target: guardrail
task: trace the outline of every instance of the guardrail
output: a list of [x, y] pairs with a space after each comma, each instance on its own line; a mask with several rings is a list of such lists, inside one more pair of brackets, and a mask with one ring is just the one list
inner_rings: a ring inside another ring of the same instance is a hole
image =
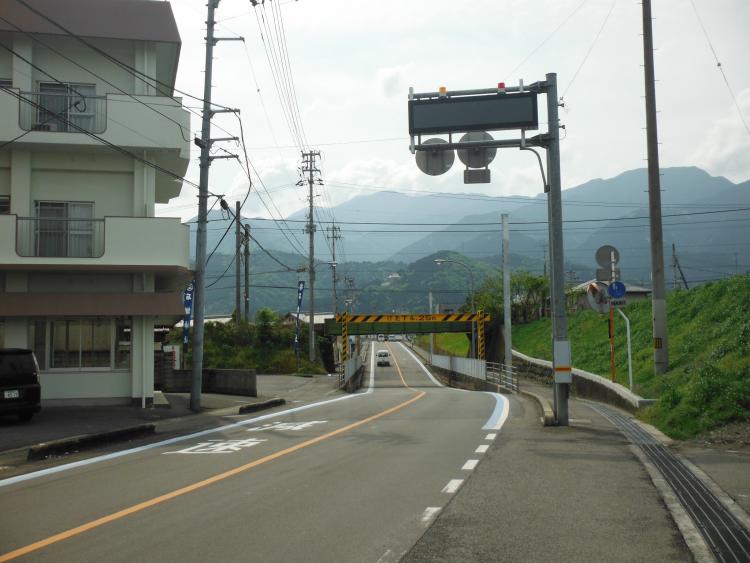
[[487, 362], [486, 367], [486, 380], [490, 382], [494, 383], [514, 392], [519, 392], [519, 383], [516, 369], [512, 366], [506, 366], [505, 364], [492, 362]]

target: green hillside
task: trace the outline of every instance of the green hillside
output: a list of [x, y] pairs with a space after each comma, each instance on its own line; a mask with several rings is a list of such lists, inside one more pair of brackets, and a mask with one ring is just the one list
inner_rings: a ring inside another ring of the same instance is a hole
[[[651, 311], [651, 301], [635, 302], [624, 309], [631, 321], [634, 377], [634, 391], [644, 397], [658, 399], [654, 406], [644, 410], [641, 416], [674, 438], [685, 438], [735, 420], [750, 420], [750, 276], [735, 276], [725, 280], [711, 283], [686, 291], [671, 292], [668, 296], [668, 320], [670, 359], [670, 370], [665, 375], [655, 376], [653, 370]], [[573, 361], [576, 367], [608, 377], [610, 373], [607, 317], [587, 310], [570, 316], [570, 333]], [[551, 359], [550, 319], [542, 320], [513, 328], [513, 344], [515, 349], [535, 357]], [[616, 319], [616, 341], [617, 381], [626, 386], [628, 381], [625, 324], [618, 315]]]

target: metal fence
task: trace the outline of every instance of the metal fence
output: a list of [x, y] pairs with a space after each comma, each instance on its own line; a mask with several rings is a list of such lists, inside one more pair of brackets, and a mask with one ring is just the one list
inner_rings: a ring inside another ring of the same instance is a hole
[[513, 366], [507, 366], [501, 363], [487, 362], [486, 367], [486, 380], [512, 391], [517, 392], [519, 391], [519, 387], [518, 376], [516, 370]]
[[486, 362], [483, 360], [450, 356], [445, 356], [433, 354], [431, 362], [433, 366], [483, 380], [486, 380]]
[[104, 252], [104, 240], [105, 228], [104, 219], [79, 219], [18, 217], [16, 225], [16, 250], [18, 255], [24, 257], [73, 257], [96, 258], [101, 257]]

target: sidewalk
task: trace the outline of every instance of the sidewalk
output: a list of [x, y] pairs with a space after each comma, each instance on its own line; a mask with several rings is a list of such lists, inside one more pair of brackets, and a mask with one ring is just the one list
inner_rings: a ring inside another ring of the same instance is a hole
[[[317, 376], [310, 378], [292, 376], [258, 375], [258, 397], [252, 397], [203, 393], [201, 399], [202, 412], [195, 413], [189, 409], [189, 393], [163, 393], [166, 404], [144, 409], [128, 406], [62, 407], [44, 408], [27, 423], [19, 423], [15, 417], [0, 417], [0, 479], [57, 464], [121, 449], [160, 439], [236, 422], [239, 407], [263, 402], [275, 397], [285, 398], [287, 402], [302, 403], [317, 400], [331, 391], [337, 382], [326, 376]], [[85, 435], [93, 435], [151, 423], [156, 427], [155, 434], [127, 441], [114, 442], [81, 452], [77, 452], [36, 462], [26, 461], [29, 447], [42, 443]]]
[[[651, 429], [650, 433], [657, 433], [660, 441], [674, 452], [685, 458], [704, 472], [712, 479], [746, 512], [750, 513], [750, 447], [739, 445], [725, 447], [717, 446], [711, 447], [699, 445], [694, 441], [681, 442], [673, 440], [648, 425], [641, 423]], [[547, 399], [551, 405], [553, 395], [551, 386], [547, 386], [523, 379], [522, 388], [537, 394]], [[580, 401], [571, 396], [571, 403], [575, 402], [586, 405], [588, 401]], [[620, 411], [624, 415], [633, 418], [631, 414]]]
[[[543, 427], [540, 421], [541, 412], [536, 401], [521, 395], [506, 395], [510, 403], [510, 416], [473, 473], [463, 476], [465, 481], [458, 492], [419, 541], [401, 560], [407, 562], [438, 561], [691, 561], [693, 556], [665, 503], [641, 462], [634, 454], [629, 439], [585, 401], [572, 398], [569, 404], [570, 427]], [[722, 480], [711, 473], [713, 466], [696, 459], [734, 499], [740, 500], [750, 484], [750, 456], [745, 455], [744, 463], [735, 463]], [[522, 387], [551, 401], [552, 388], [522, 380]]]

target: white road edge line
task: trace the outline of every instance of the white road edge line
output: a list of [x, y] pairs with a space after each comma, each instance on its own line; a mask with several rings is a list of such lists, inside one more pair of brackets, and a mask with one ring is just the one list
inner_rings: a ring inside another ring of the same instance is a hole
[[443, 493], [452, 494], [458, 491], [464, 481], [463, 479], [451, 479], [448, 483], [441, 491]]
[[194, 433], [176, 437], [138, 447], [120, 451], [41, 470], [0, 480], [0, 488], [54, 474], [137, 453], [201, 437], [215, 433], [228, 431], [236, 428], [253, 424], [261, 421], [307, 410], [312, 408], [358, 397], [362, 397], [372, 393], [374, 388], [373, 372], [374, 354], [372, 354], [371, 361], [370, 382], [366, 393], [356, 393], [323, 401], [264, 415], [223, 426], [212, 428]]
[[468, 459], [462, 468], [462, 470], [466, 470], [470, 471], [474, 469], [478, 465], [479, 461], [478, 459]]
[[[482, 430], [500, 430], [506, 421], [509, 414], [509, 402], [507, 398], [501, 394], [490, 392], [483, 392], [494, 397], [496, 401], [495, 409], [488, 420], [482, 428]], [[434, 377], [418, 357], [401, 342], [398, 342], [401, 346], [421, 368], [436, 385], [442, 387], [446, 387], [437, 380]], [[466, 390], [450, 388], [449, 389], [466, 392]]]
[[485, 440], [495, 440], [497, 435], [496, 433], [489, 433], [485, 438]]
[[476, 448], [475, 453], [486, 453], [489, 447], [489, 445], [483, 444], [484, 445], [480, 445]]
[[428, 526], [440, 511], [442, 509], [439, 507], [427, 507], [423, 513], [421, 518], [421, 522], [424, 526]]

